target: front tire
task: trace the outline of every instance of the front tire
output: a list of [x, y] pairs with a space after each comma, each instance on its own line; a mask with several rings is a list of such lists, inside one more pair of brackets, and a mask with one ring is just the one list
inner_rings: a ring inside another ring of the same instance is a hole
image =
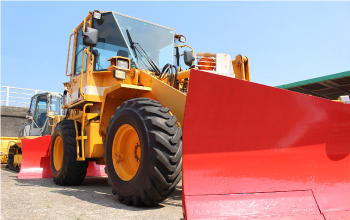
[[125, 102], [115, 110], [114, 114], [111, 118], [106, 132], [105, 151], [106, 173], [108, 174], [109, 182], [113, 188], [113, 194], [118, 194], [118, 200], [128, 205], [141, 206], [154, 206], [166, 199], [180, 180], [182, 175], [182, 129], [176, 126], [177, 118], [169, 114], [169, 108], [163, 108], [159, 102], [145, 98], [137, 98]]
[[[50, 157], [51, 169], [54, 182], [58, 185], [67, 186], [79, 185], [83, 182], [86, 175], [88, 165], [88, 161], [77, 161], [76, 135], [74, 121], [72, 120], [63, 120], [57, 124], [54, 133], [52, 137], [51, 146]], [[76, 123], [78, 124], [78, 131], [80, 131], [80, 123]]]

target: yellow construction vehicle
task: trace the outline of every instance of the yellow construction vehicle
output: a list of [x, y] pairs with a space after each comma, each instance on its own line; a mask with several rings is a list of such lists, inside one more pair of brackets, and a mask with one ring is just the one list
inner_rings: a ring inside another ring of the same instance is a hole
[[16, 145], [14, 144], [18, 141], [18, 137], [1, 137], [1, 164], [7, 164], [8, 162], [8, 152], [10, 147]]
[[[63, 112], [61, 108], [62, 100], [62, 95], [58, 93], [46, 93], [42, 93], [32, 96], [30, 105], [27, 116], [26, 115], [27, 120], [22, 125], [19, 131], [19, 137], [1, 137], [2, 151], [5, 154], [1, 156], [6, 158], [6, 162], [10, 170], [20, 171], [22, 160], [22, 139], [33, 139], [42, 136], [47, 135], [51, 135], [53, 131], [52, 127], [55, 127], [56, 124], [65, 117]], [[34, 148], [40, 148], [40, 146], [34, 146]], [[2, 150], [6, 148], [6, 153]]]
[[[88, 163], [92, 161], [104, 166], [113, 194], [118, 194], [118, 201], [137, 206], [153, 206], [167, 198], [183, 175], [183, 210], [185, 219], [271, 218], [276, 219], [338, 219], [350, 217], [350, 174], [347, 169], [350, 164], [350, 153], [349, 149], [350, 125], [349, 105], [250, 82], [249, 59], [239, 54], [233, 61], [229, 54], [196, 52], [189, 45], [182, 45], [186, 38], [172, 29], [114, 12], [93, 11], [74, 29], [69, 39], [66, 74], [70, 79], [65, 84], [64, 108], [67, 112], [66, 117], [55, 126], [52, 136], [44, 136], [23, 144], [30, 148], [41, 144], [46, 154], [39, 161], [47, 159], [54, 182], [60, 185], [79, 185], [87, 174]], [[70, 71], [68, 72], [72, 36], [73, 48]], [[188, 70], [181, 69], [180, 60], [181, 56]]]
[[[187, 90], [189, 86], [190, 69], [197, 69], [230, 77], [235, 77], [234, 71], [238, 71], [237, 78], [250, 80], [248, 58], [241, 56], [232, 61], [229, 54], [201, 53], [194, 54], [192, 47], [178, 44], [185, 42], [185, 37], [175, 33], [175, 30], [114, 12], [105, 12], [93, 11], [74, 29], [69, 40], [66, 75], [71, 79], [64, 84], [69, 96], [64, 106], [68, 111], [66, 119], [58, 123], [53, 133], [51, 145], [51, 168], [54, 181], [60, 185], [78, 185], [84, 180], [88, 161], [92, 160], [99, 164], [105, 164], [109, 182], [113, 188], [113, 193], [118, 195], [118, 199], [128, 205], [149, 206], [155, 205], [167, 198], [181, 178], [182, 174], [182, 130]], [[182, 70], [179, 64], [180, 56], [184, 56], [184, 63], [189, 66], [189, 70]], [[73, 38], [73, 49], [70, 74], [68, 68], [72, 36]], [[184, 47], [188, 47], [192, 51], [179, 52]], [[173, 58], [177, 59], [177, 65], [173, 65]]]

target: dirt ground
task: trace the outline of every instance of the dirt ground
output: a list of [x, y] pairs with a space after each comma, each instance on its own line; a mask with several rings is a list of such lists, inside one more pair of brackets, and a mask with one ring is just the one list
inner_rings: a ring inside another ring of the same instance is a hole
[[82, 185], [73, 187], [56, 186], [51, 178], [43, 179], [21, 180], [17, 179], [17, 173], [1, 167], [1, 219], [72, 219], [76, 220], [91, 219], [182, 219], [182, 210], [181, 183], [177, 186], [175, 192], [166, 200], [156, 207], [148, 208], [138, 208], [127, 206], [119, 202], [116, 196], [112, 195], [111, 188], [107, 183], [107, 177], [87, 177]]

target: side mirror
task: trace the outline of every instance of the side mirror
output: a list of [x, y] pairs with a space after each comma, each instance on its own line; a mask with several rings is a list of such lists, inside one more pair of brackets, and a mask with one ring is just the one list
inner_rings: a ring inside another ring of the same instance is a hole
[[85, 37], [83, 39], [83, 43], [86, 47], [87, 46], [95, 47], [97, 45], [98, 41], [98, 30], [93, 28], [87, 27], [86, 27], [84, 32], [81, 34]]
[[192, 63], [195, 59], [190, 51], [185, 50], [184, 53], [184, 63], [188, 66], [192, 66]]
[[182, 34], [179, 38], [179, 42], [184, 43], [186, 42], [186, 39]]
[[33, 117], [29, 115], [26, 115], [26, 118], [30, 120], [33, 120]]

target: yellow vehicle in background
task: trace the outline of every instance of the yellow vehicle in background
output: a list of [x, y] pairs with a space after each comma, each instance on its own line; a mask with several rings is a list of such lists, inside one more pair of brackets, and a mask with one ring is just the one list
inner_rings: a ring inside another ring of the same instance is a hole
[[[32, 96], [30, 106], [26, 115], [27, 121], [24, 122], [19, 130], [19, 134], [18, 137], [1, 137], [1, 142], [2, 162], [7, 163], [10, 170], [19, 171], [21, 167], [22, 161], [22, 139], [33, 139], [42, 136], [47, 135], [51, 135], [55, 126], [59, 121], [65, 117], [62, 108], [61, 110], [62, 100], [62, 95], [58, 93], [48, 92], [46, 93], [42, 93]], [[38, 148], [40, 146], [33, 146], [34, 148]]]
[[8, 151], [11, 146], [16, 145], [14, 144], [18, 141], [18, 137], [1, 137], [1, 164], [7, 164], [8, 162]]

